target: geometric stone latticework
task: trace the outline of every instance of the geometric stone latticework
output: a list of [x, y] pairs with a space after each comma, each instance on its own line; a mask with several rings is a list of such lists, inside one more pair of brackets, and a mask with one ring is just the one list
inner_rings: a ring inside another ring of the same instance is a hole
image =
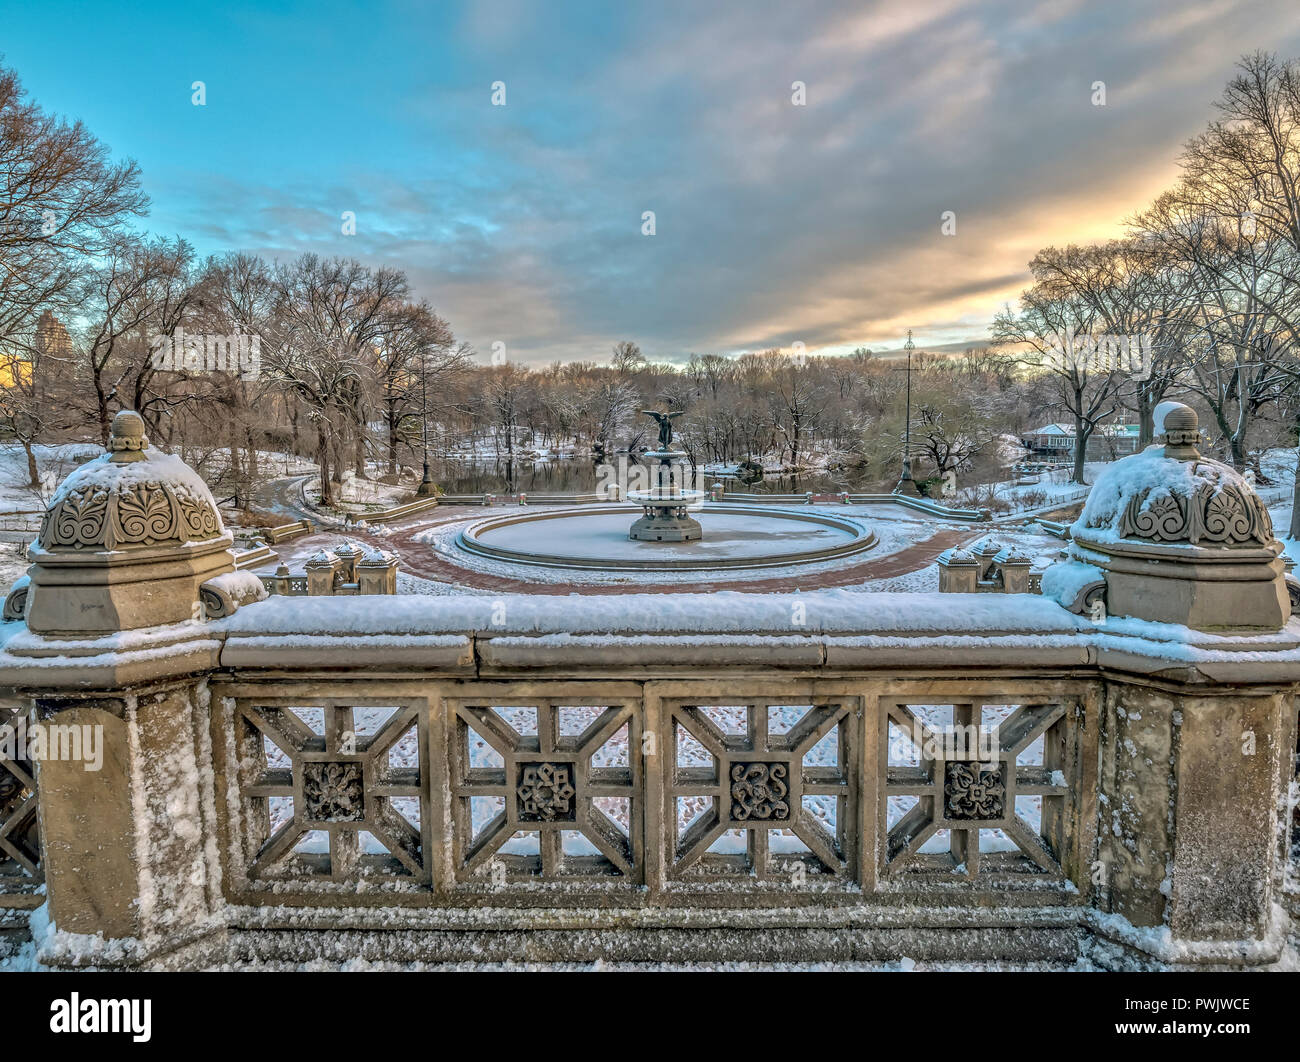
[[451, 841], [457, 881], [466, 889], [503, 886], [513, 882], [607, 877], [638, 882], [644, 874], [640, 820], [643, 814], [641, 735], [638, 715], [631, 703], [613, 700], [596, 704], [581, 699], [532, 698], [522, 703], [457, 703], [454, 707], [455, 732], [450, 736], [450, 780], [453, 796]]
[[857, 745], [854, 716], [846, 705], [748, 699], [718, 707], [681, 703], [668, 704], [663, 738], [669, 765], [665, 783], [664, 842], [671, 857], [667, 869], [669, 877], [688, 880], [744, 876], [761, 880], [803, 881], [810, 874], [822, 880], [850, 877], [854, 851], [853, 817], [857, 814], [851, 764]]
[[[20, 756], [16, 741], [0, 743], [0, 890], [27, 891], [44, 881], [41, 864], [37, 790], [34, 765], [27, 759]], [[20, 709], [0, 705], [0, 724], [11, 737], [19, 734]]]
[[[242, 700], [234, 703], [233, 752], [240, 771], [246, 874], [249, 880], [324, 879], [347, 885], [368, 876], [394, 878], [414, 884], [428, 884], [428, 823], [421, 811], [427, 779], [424, 714], [414, 706], [399, 703], [370, 708], [328, 700], [284, 706]], [[373, 723], [371, 733], [359, 733], [365, 722]]]
[[[883, 871], [887, 874], [937, 872], [970, 878], [1031, 873], [1063, 876], [1062, 856], [1071, 846], [1070, 822], [1073, 791], [1068, 782], [1078, 763], [1078, 739], [1074, 720], [1081, 707], [1073, 703], [1019, 704], [987, 697], [980, 701], [920, 705], [897, 702], [886, 703], [885, 716], [892, 733], [881, 753], [881, 803], [886, 836]], [[1007, 714], [995, 726], [984, 722], [984, 708]], [[1038, 801], [1034, 813], [1017, 808], [1017, 797]], [[981, 833], [991, 835], [987, 846], [981, 847]], [[939, 724], [936, 713], [951, 715]]]

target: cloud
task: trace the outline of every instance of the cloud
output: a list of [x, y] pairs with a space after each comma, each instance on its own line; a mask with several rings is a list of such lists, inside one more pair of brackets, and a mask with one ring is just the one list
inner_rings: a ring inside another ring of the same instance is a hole
[[[810, 347], [894, 346], [906, 327], [935, 344], [984, 338], [991, 315], [1026, 283], [1028, 260], [1040, 246], [1119, 234], [1123, 220], [1173, 177], [1179, 144], [1203, 126], [1238, 54], [1263, 46], [1291, 56], [1300, 52], [1296, 22], [1277, 18], [1292, 0], [1161, 1], [1138, 6], [1014, 0], [846, 3], [668, 3], [653, 5], [469, 5], [429, 40], [422, 71], [401, 71], [406, 94], [380, 107], [385, 71], [356, 85], [387, 123], [366, 131], [364, 152], [275, 159], [275, 179], [250, 177], [259, 167], [185, 168], [152, 178], [157, 214], [208, 249], [239, 247], [282, 258], [307, 250], [402, 266], [458, 333], [484, 352], [498, 339], [521, 361], [605, 357], [616, 339], [635, 338], [652, 358], [677, 359], [689, 350], [731, 352], [803, 341]], [[508, 85], [508, 106], [491, 108], [489, 86], [498, 77]], [[342, 210], [357, 212], [357, 237], [338, 233]], [[940, 214], [951, 209], [957, 216], [957, 236], [940, 235]], [[807, 84], [807, 107], [791, 105], [793, 81]], [[1092, 84], [1106, 82], [1107, 106], [1092, 106]], [[656, 212], [657, 235], [640, 234], [645, 210]]]

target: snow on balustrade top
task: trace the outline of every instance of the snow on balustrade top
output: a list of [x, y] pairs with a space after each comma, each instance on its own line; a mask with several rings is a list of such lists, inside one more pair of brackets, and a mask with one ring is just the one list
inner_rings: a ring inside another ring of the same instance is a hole
[[1129, 540], [1214, 547], [1256, 547], [1269, 545], [1275, 539], [1269, 513], [1249, 482], [1232, 467], [1202, 456], [1197, 449], [1199, 437], [1196, 412], [1182, 403], [1166, 402], [1157, 407], [1157, 439], [1165, 439], [1111, 465], [1098, 477], [1080, 517], [1071, 528], [1073, 538], [1098, 543], [1116, 543]]
[[1029, 565], [1033, 563], [1033, 557], [1018, 545], [1009, 544], [1002, 547], [994, 556], [994, 561], [999, 564], [1020, 565]]
[[107, 453], [80, 466], [57, 489], [44, 516], [37, 544], [45, 550], [106, 550], [211, 541], [226, 533], [215, 501], [204, 480], [178, 457], [150, 449], [142, 418], [133, 411], [123, 410], [114, 417]]
[[976, 566], [980, 563], [970, 551], [959, 547], [951, 547], [941, 553], [937, 559], [938, 564], [948, 566]]
[[539, 635], [686, 635], [706, 633], [808, 635], [880, 632], [1060, 634], [1092, 629], [1092, 623], [1037, 595], [971, 595], [954, 608], [953, 594], [930, 593], [865, 595], [847, 590], [827, 589], [795, 594], [759, 594], [728, 591], [694, 594], [446, 596], [311, 598], [274, 596], [221, 622], [220, 629], [233, 635], [419, 636], [432, 634]]

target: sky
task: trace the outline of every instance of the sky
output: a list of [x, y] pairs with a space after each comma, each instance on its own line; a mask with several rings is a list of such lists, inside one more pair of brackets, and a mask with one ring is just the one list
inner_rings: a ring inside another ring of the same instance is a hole
[[[1293, 0], [885, 0], [866, 2], [480, 0], [476, 3], [75, 3], [0, 0], [0, 52], [41, 106], [81, 120], [119, 156], [137, 159], [152, 203], [147, 229], [188, 239], [203, 255], [239, 249], [285, 260], [307, 251], [396, 266], [486, 361], [495, 348], [513, 362], [607, 361], [613, 343], [631, 338], [655, 361], [801, 345], [809, 353], [898, 348], [909, 327], [920, 347], [984, 340], [993, 314], [1027, 286], [1027, 263], [1040, 247], [1108, 238], [1176, 176], [1179, 146], [1205, 125], [1239, 55], [1259, 49], [1300, 57], [1300, 4]], [[492, 103], [496, 82], [504, 83], [504, 106]], [[205, 103], [194, 105], [194, 82], [203, 82]]]

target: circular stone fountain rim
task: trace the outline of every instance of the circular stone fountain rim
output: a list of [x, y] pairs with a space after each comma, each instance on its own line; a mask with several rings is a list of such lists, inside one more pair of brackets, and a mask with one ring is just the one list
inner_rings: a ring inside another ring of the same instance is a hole
[[636, 560], [609, 559], [597, 561], [586, 561], [571, 557], [522, 552], [486, 544], [475, 536], [483, 532], [517, 524], [564, 517], [618, 514], [636, 515], [640, 507], [622, 506], [603, 506], [596, 508], [572, 508], [488, 518], [461, 529], [454, 540], [459, 548], [475, 556], [538, 567], [578, 570], [662, 571], [681, 570], [739, 570], [787, 567], [840, 558], [875, 548], [878, 543], [877, 534], [855, 520], [819, 513], [803, 513], [787, 509], [759, 508], [749, 505], [712, 505], [702, 512], [732, 515], [758, 515], [807, 522], [845, 531], [856, 536], [851, 541], [834, 546], [766, 558], [723, 558]]
[[667, 488], [671, 493], [660, 493], [664, 488], [631, 489], [627, 493], [627, 500], [639, 503], [688, 503], [700, 501], [708, 495], [706, 491], [695, 489], [681, 489]]

